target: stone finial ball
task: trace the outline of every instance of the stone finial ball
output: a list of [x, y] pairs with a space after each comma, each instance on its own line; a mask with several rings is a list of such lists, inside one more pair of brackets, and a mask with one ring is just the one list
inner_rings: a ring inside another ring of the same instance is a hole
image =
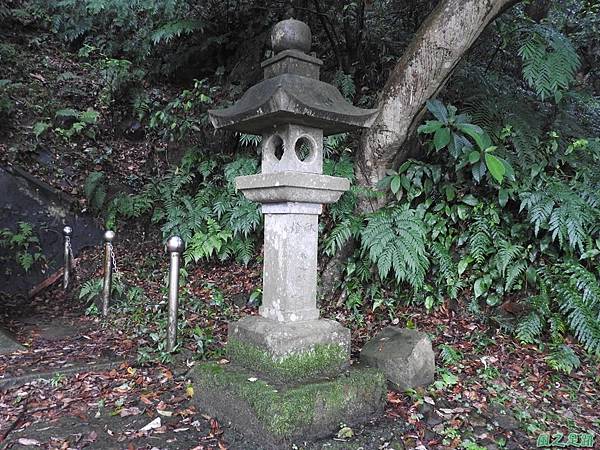
[[111, 242], [114, 240], [115, 236], [115, 232], [111, 230], [107, 230], [104, 234], [104, 238], [105, 242]]
[[307, 24], [298, 20], [292, 19], [288, 19], [279, 22], [274, 26], [271, 35], [271, 40], [272, 48], [275, 53], [286, 50], [298, 50], [307, 53], [310, 51], [312, 38], [311, 30]]
[[66, 236], [71, 236], [72, 232], [72, 228], [69, 226], [65, 226], [63, 229], [63, 235]]
[[166, 246], [168, 252], [171, 253], [175, 252], [180, 253], [184, 252], [185, 246], [184, 241], [178, 236], [173, 236], [168, 239]]

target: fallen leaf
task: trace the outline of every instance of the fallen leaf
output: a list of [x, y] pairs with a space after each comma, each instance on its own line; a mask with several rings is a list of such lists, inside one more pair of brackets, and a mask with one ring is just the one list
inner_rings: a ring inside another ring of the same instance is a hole
[[174, 414], [173, 413], [172, 411], [161, 410], [157, 409], [157, 413], [162, 416], [169, 417], [170, 417]]
[[126, 392], [132, 389], [128, 382], [126, 382], [119, 386], [114, 389], [115, 391], [120, 392]]
[[46, 82], [45, 78], [41, 75], [40, 74], [30, 73], [30, 76], [35, 79], [39, 81], [44, 83]]
[[188, 385], [186, 388], [186, 395], [191, 398], [194, 396], [194, 389], [192, 385]]
[[133, 407], [127, 408], [123, 408], [120, 412], [120, 417], [127, 417], [141, 414], [142, 411], [137, 407]]
[[349, 426], [348, 428], [347, 426], [342, 428], [338, 431], [337, 436], [340, 439], [348, 439], [353, 437], [354, 435], [353, 431]]
[[34, 439], [24, 438], [19, 438], [17, 442], [21, 445], [28, 446], [39, 446], [41, 445], [40, 442]]
[[148, 431], [162, 427], [161, 426], [161, 419], [162, 418], [158, 417], [140, 429], [140, 431]]

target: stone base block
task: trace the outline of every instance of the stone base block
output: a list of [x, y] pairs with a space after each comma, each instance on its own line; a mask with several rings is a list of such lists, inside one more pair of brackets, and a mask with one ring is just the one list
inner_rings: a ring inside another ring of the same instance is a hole
[[366, 368], [352, 370], [332, 380], [289, 387], [273, 386], [260, 379], [253, 378], [253, 372], [233, 366], [205, 363], [194, 368], [191, 373], [196, 392], [194, 400], [201, 411], [217, 418], [222, 425], [230, 424], [247, 438], [265, 449], [281, 449], [295, 441], [308, 441], [335, 434], [342, 423], [352, 426], [370, 419], [382, 413], [386, 394], [385, 377], [380, 371]]
[[227, 350], [230, 360], [236, 364], [258, 373], [264, 378], [274, 382], [297, 383], [334, 377], [347, 368], [350, 360], [350, 331], [334, 321], [324, 319], [304, 322], [286, 323], [277, 322], [258, 316], [249, 316], [229, 325]]
[[369, 341], [361, 350], [360, 360], [369, 366], [378, 368], [383, 371], [386, 377], [393, 387], [402, 391], [433, 383], [435, 370], [435, 357], [430, 340], [426, 334], [415, 330], [392, 327], [386, 327]]

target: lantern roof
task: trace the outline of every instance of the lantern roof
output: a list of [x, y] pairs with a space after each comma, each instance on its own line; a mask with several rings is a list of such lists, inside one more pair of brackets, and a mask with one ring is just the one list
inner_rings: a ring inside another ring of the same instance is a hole
[[237, 131], [254, 134], [261, 134], [270, 130], [279, 125], [293, 124], [322, 129], [325, 135], [336, 134], [358, 128], [368, 128], [375, 119], [377, 109], [363, 109], [354, 106], [345, 99], [336, 87], [319, 80], [319, 71], [322, 61], [305, 53], [310, 50], [311, 35], [310, 28], [304, 23], [294, 19], [289, 19], [278, 23], [274, 26], [271, 36], [272, 47], [277, 55], [261, 63], [264, 70], [264, 80], [249, 89], [238, 101], [228, 108], [209, 111], [209, 116], [215, 128]]

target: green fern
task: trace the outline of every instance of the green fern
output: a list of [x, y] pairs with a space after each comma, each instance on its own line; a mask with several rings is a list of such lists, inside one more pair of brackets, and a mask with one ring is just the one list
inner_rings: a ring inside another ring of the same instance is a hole
[[513, 244], [506, 240], [501, 240], [496, 255], [496, 265], [501, 275], [505, 280], [504, 291], [509, 292], [513, 287], [518, 279], [521, 279], [527, 269], [527, 264], [525, 260], [525, 249], [521, 246], [517, 244]]
[[554, 285], [553, 290], [556, 295], [560, 310], [565, 314], [569, 326], [575, 336], [590, 353], [600, 354], [600, 285], [597, 276], [579, 264], [571, 261], [557, 266], [553, 277]]
[[544, 323], [537, 311], [533, 311], [519, 321], [516, 328], [516, 337], [521, 342], [531, 344], [537, 342], [543, 330]]
[[371, 262], [377, 265], [380, 277], [385, 278], [392, 271], [397, 282], [406, 282], [416, 289], [422, 286], [429, 263], [425, 243], [425, 226], [413, 210], [404, 210], [400, 208], [378, 211], [369, 217], [367, 225], [361, 234], [362, 248], [368, 255]]
[[356, 92], [356, 86], [352, 77], [352, 75], [344, 73], [344, 72], [340, 70], [336, 72], [334, 79], [334, 83], [339, 89], [344, 97], [348, 100], [352, 100]]
[[197, 31], [203, 32], [205, 26], [204, 22], [197, 20], [179, 20], [164, 24], [151, 33], [151, 40], [156, 45], [162, 42], [168, 43], [175, 38], [185, 34], [190, 34]]
[[518, 51], [523, 61], [523, 77], [542, 99], [554, 96], [559, 98], [562, 91], [566, 91], [574, 79], [580, 64], [580, 60], [576, 51], [567, 37], [554, 29], [541, 25], [535, 25], [531, 30], [529, 37], [523, 41]]
[[469, 253], [478, 264], [483, 264], [485, 261], [488, 254], [493, 250], [492, 243], [492, 231], [489, 222], [483, 216], [479, 215], [476, 219], [472, 226], [472, 232], [469, 238]]
[[440, 356], [445, 365], [450, 366], [458, 364], [462, 360], [464, 356], [460, 351], [449, 345], [443, 344], [439, 346], [440, 352]]
[[104, 172], [91, 172], [87, 177], [84, 183], [84, 192], [87, 200], [90, 206], [93, 210], [98, 211], [101, 209], [105, 202], [107, 193], [104, 185], [106, 178]]
[[571, 347], [564, 344], [552, 346], [551, 352], [545, 359], [548, 364], [552, 369], [569, 374], [580, 367], [581, 363], [577, 355]]
[[[588, 201], [580, 196], [577, 190], [577, 183], [567, 183], [556, 180], [550, 180], [545, 189], [521, 193], [521, 210], [527, 210], [529, 220], [534, 226], [534, 232], [537, 236], [541, 229], [547, 229], [551, 236], [552, 240], [557, 240], [563, 249], [569, 248], [583, 252], [586, 239], [591, 233], [600, 216], [600, 210], [596, 207], [592, 207]], [[595, 194], [590, 192], [591, 198], [595, 200]]]
[[459, 290], [464, 287], [464, 283], [460, 279], [458, 273], [458, 267], [456, 263], [453, 259], [449, 251], [439, 242], [435, 242], [431, 247], [432, 262], [437, 263], [439, 273], [439, 277], [435, 277], [439, 280], [438, 284], [445, 288], [446, 292], [450, 298], [454, 299], [457, 298]]

